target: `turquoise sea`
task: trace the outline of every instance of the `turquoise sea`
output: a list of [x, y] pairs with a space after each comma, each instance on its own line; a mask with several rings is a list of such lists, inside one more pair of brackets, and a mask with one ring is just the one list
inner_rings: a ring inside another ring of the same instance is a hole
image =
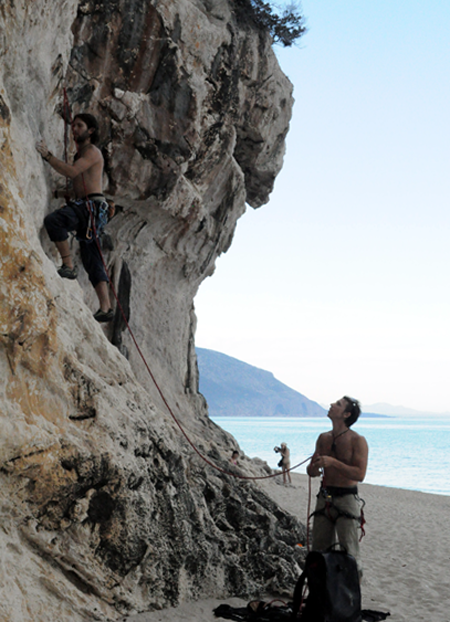
[[[425, 418], [405, 418], [401, 417], [383, 418], [362, 418], [354, 426], [355, 431], [365, 436], [369, 445], [369, 463], [365, 483], [401, 488], [450, 496], [450, 418], [429, 417]], [[270, 467], [275, 468], [280, 456], [273, 451], [274, 446], [286, 441], [291, 453], [291, 465], [295, 465], [313, 454], [317, 436], [321, 432], [330, 429], [330, 423], [326, 416], [322, 418], [269, 418], [247, 417], [214, 417], [213, 420], [236, 438], [242, 450], [250, 457], [258, 457], [266, 461]], [[295, 471], [305, 473], [305, 464]]]

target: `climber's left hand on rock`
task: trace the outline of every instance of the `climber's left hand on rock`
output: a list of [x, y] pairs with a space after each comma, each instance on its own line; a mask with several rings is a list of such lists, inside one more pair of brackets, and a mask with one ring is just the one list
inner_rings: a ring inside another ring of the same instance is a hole
[[36, 143], [36, 148], [38, 152], [39, 152], [43, 159], [48, 160], [51, 155], [51, 153], [48, 148], [44, 140], [40, 141]]

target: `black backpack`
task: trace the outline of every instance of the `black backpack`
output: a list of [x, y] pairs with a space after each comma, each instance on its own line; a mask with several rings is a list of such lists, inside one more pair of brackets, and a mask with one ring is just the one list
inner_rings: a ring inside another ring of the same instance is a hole
[[[311, 551], [306, 558], [304, 571], [300, 577], [295, 588], [292, 617], [292, 622], [299, 620], [303, 622], [362, 622], [361, 597], [358, 572], [355, 558], [343, 551], [335, 550], [324, 552]], [[309, 593], [304, 602], [302, 602], [305, 582], [308, 588]], [[297, 617], [299, 610], [301, 615]]]

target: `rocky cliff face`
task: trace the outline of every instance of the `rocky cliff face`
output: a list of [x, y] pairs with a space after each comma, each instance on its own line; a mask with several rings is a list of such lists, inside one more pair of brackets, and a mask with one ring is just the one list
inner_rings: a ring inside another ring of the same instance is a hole
[[[110, 243], [105, 255], [112, 278], [134, 334], [169, 405], [200, 452], [222, 468], [236, 442], [208, 419], [206, 406], [200, 393], [194, 347], [195, 317], [192, 302], [202, 280], [213, 273], [215, 258], [229, 247], [237, 219], [244, 211], [246, 201], [255, 208], [266, 202], [281, 164], [292, 102], [290, 85], [279, 69], [266, 35], [240, 17], [232, 0], [34, 0], [6, 0], [0, 6], [0, 262], [0, 364], [1, 368], [0, 511], [0, 621], [115, 620], [126, 613], [164, 606], [208, 594], [250, 593], [289, 586], [297, 572], [293, 545], [304, 537], [302, 526], [270, 501], [256, 485], [215, 471], [195, 454], [166, 408], [132, 342], [118, 311], [110, 327], [103, 328], [92, 319], [96, 299], [84, 275], [75, 283], [58, 278], [57, 257], [41, 225], [45, 214], [58, 206], [49, 193], [59, 179], [33, 149], [36, 141], [42, 135], [57, 156], [63, 155], [62, 91], [65, 86], [74, 113], [88, 110], [99, 117], [106, 165], [105, 190], [122, 207], [109, 225]], [[243, 460], [248, 474], [259, 475], [265, 471], [257, 461]]]

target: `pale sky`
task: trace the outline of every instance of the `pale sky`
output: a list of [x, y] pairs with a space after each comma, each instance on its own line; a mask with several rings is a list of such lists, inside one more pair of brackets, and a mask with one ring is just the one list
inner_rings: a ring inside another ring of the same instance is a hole
[[224, 353], [274, 373], [276, 378], [314, 400], [326, 404], [347, 393], [367, 404], [386, 402], [426, 411], [450, 411], [450, 160], [450, 3], [439, 0], [304, 0], [302, 4], [309, 31], [295, 48], [275, 48], [282, 68], [294, 85], [295, 103], [283, 169], [278, 178], [269, 203], [256, 211], [249, 207], [239, 222], [231, 249], [218, 260], [215, 274], [203, 283], [195, 302], [198, 319], [196, 345]]

